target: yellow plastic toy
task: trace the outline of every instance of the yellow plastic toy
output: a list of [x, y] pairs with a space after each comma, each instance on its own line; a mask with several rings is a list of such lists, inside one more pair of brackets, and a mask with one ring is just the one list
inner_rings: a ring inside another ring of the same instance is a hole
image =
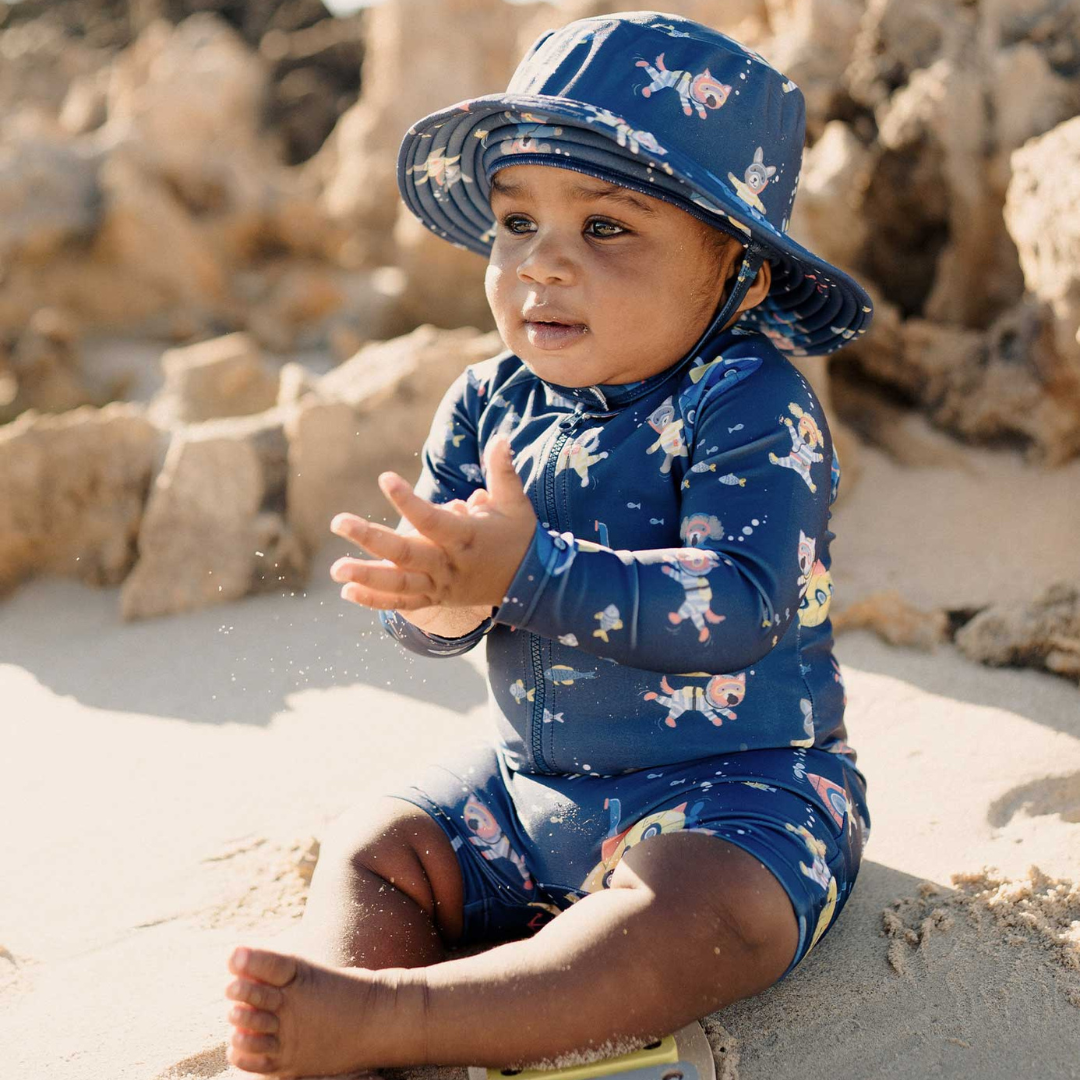
[[715, 1065], [711, 1049], [700, 1024], [695, 1022], [660, 1040], [636, 1051], [584, 1064], [549, 1070], [541, 1069], [518, 1070], [477, 1067], [469, 1067], [469, 1080], [591, 1080], [598, 1077], [607, 1080], [716, 1080]]

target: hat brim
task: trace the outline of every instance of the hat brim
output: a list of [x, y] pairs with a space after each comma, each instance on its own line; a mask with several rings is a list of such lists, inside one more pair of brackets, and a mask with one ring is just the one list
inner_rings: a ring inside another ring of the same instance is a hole
[[[431, 114], [412, 125], [400, 145], [397, 164], [398, 185], [406, 205], [428, 228], [457, 246], [489, 256], [496, 224], [489, 203], [490, 187], [480, 163], [486, 121], [501, 113], [509, 114], [503, 122], [561, 123], [604, 135], [619, 152], [666, 174], [687, 188], [687, 201], [700, 210], [695, 216], [715, 223], [726, 232], [757, 240], [772, 265], [773, 283], [765, 300], [742, 314], [738, 325], [757, 329], [788, 355], [827, 355], [868, 329], [874, 309], [869, 295], [854, 279], [791, 239], [715, 174], [696, 165], [677, 149], [639, 143], [625, 132], [611, 131], [597, 122], [597, 109], [573, 99], [549, 96], [494, 94], [466, 100]], [[508, 161], [575, 168], [573, 155], [561, 150], [557, 153], [515, 153]], [[593, 171], [584, 162], [579, 171]]]

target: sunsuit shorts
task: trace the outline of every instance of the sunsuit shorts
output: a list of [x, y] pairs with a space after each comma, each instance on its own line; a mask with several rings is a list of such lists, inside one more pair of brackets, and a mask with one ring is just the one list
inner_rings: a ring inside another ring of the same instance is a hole
[[795, 956], [782, 978], [789, 974], [834, 922], [853, 887], [870, 827], [863, 776], [845, 755], [808, 747], [752, 750], [605, 776], [592, 774], [542, 775], [511, 770], [495, 746], [483, 743], [466, 748], [448, 762], [429, 766], [414, 786], [386, 793], [421, 807], [441, 825], [457, 855], [464, 882], [464, 943], [508, 940], [531, 935], [577, 900], [608, 885], [615, 868], [630, 847], [659, 834], [682, 830], [716, 835], [756, 856], [779, 880], [791, 900], [798, 921], [799, 941]]

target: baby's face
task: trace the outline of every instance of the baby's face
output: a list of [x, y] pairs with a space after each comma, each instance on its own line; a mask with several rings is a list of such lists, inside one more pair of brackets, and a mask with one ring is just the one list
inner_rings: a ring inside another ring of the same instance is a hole
[[[512, 165], [501, 169], [492, 176], [491, 206], [498, 225], [486, 275], [486, 294], [503, 342], [541, 378], [566, 386], [632, 382], [660, 372], [682, 358], [697, 341], [717, 308], [725, 283], [743, 246], [733, 240], [717, 255], [716, 232], [676, 206], [581, 173], [548, 165]], [[544, 326], [545, 318], [569, 325]]]

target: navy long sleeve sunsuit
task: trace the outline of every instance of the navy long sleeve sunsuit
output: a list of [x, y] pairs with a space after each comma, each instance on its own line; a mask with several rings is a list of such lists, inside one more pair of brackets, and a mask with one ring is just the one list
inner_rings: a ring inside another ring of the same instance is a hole
[[800, 943], [789, 972], [828, 928], [852, 888], [869, 826], [864, 780], [846, 738], [843, 682], [832, 652], [829, 509], [840, 474], [822, 408], [803, 377], [764, 335], [733, 328], [720, 336], [709, 360], [690, 358], [638, 383], [567, 388], [544, 382], [509, 351], [467, 369], [448, 390], [434, 418], [416, 491], [436, 504], [464, 498], [483, 483], [483, 447], [499, 431], [510, 435], [514, 464], [539, 519], [534, 538], [501, 605], [474, 632], [455, 640], [424, 633], [396, 612], [383, 612], [383, 625], [406, 647], [425, 656], [459, 655], [486, 637], [493, 743], [468, 748], [396, 796], [422, 806], [440, 822], [458, 853], [465, 879], [466, 939], [493, 939], [534, 928], [606, 882], [627, 848], [656, 833], [688, 828], [714, 834], [755, 854], [788, 889], [799, 923]]

